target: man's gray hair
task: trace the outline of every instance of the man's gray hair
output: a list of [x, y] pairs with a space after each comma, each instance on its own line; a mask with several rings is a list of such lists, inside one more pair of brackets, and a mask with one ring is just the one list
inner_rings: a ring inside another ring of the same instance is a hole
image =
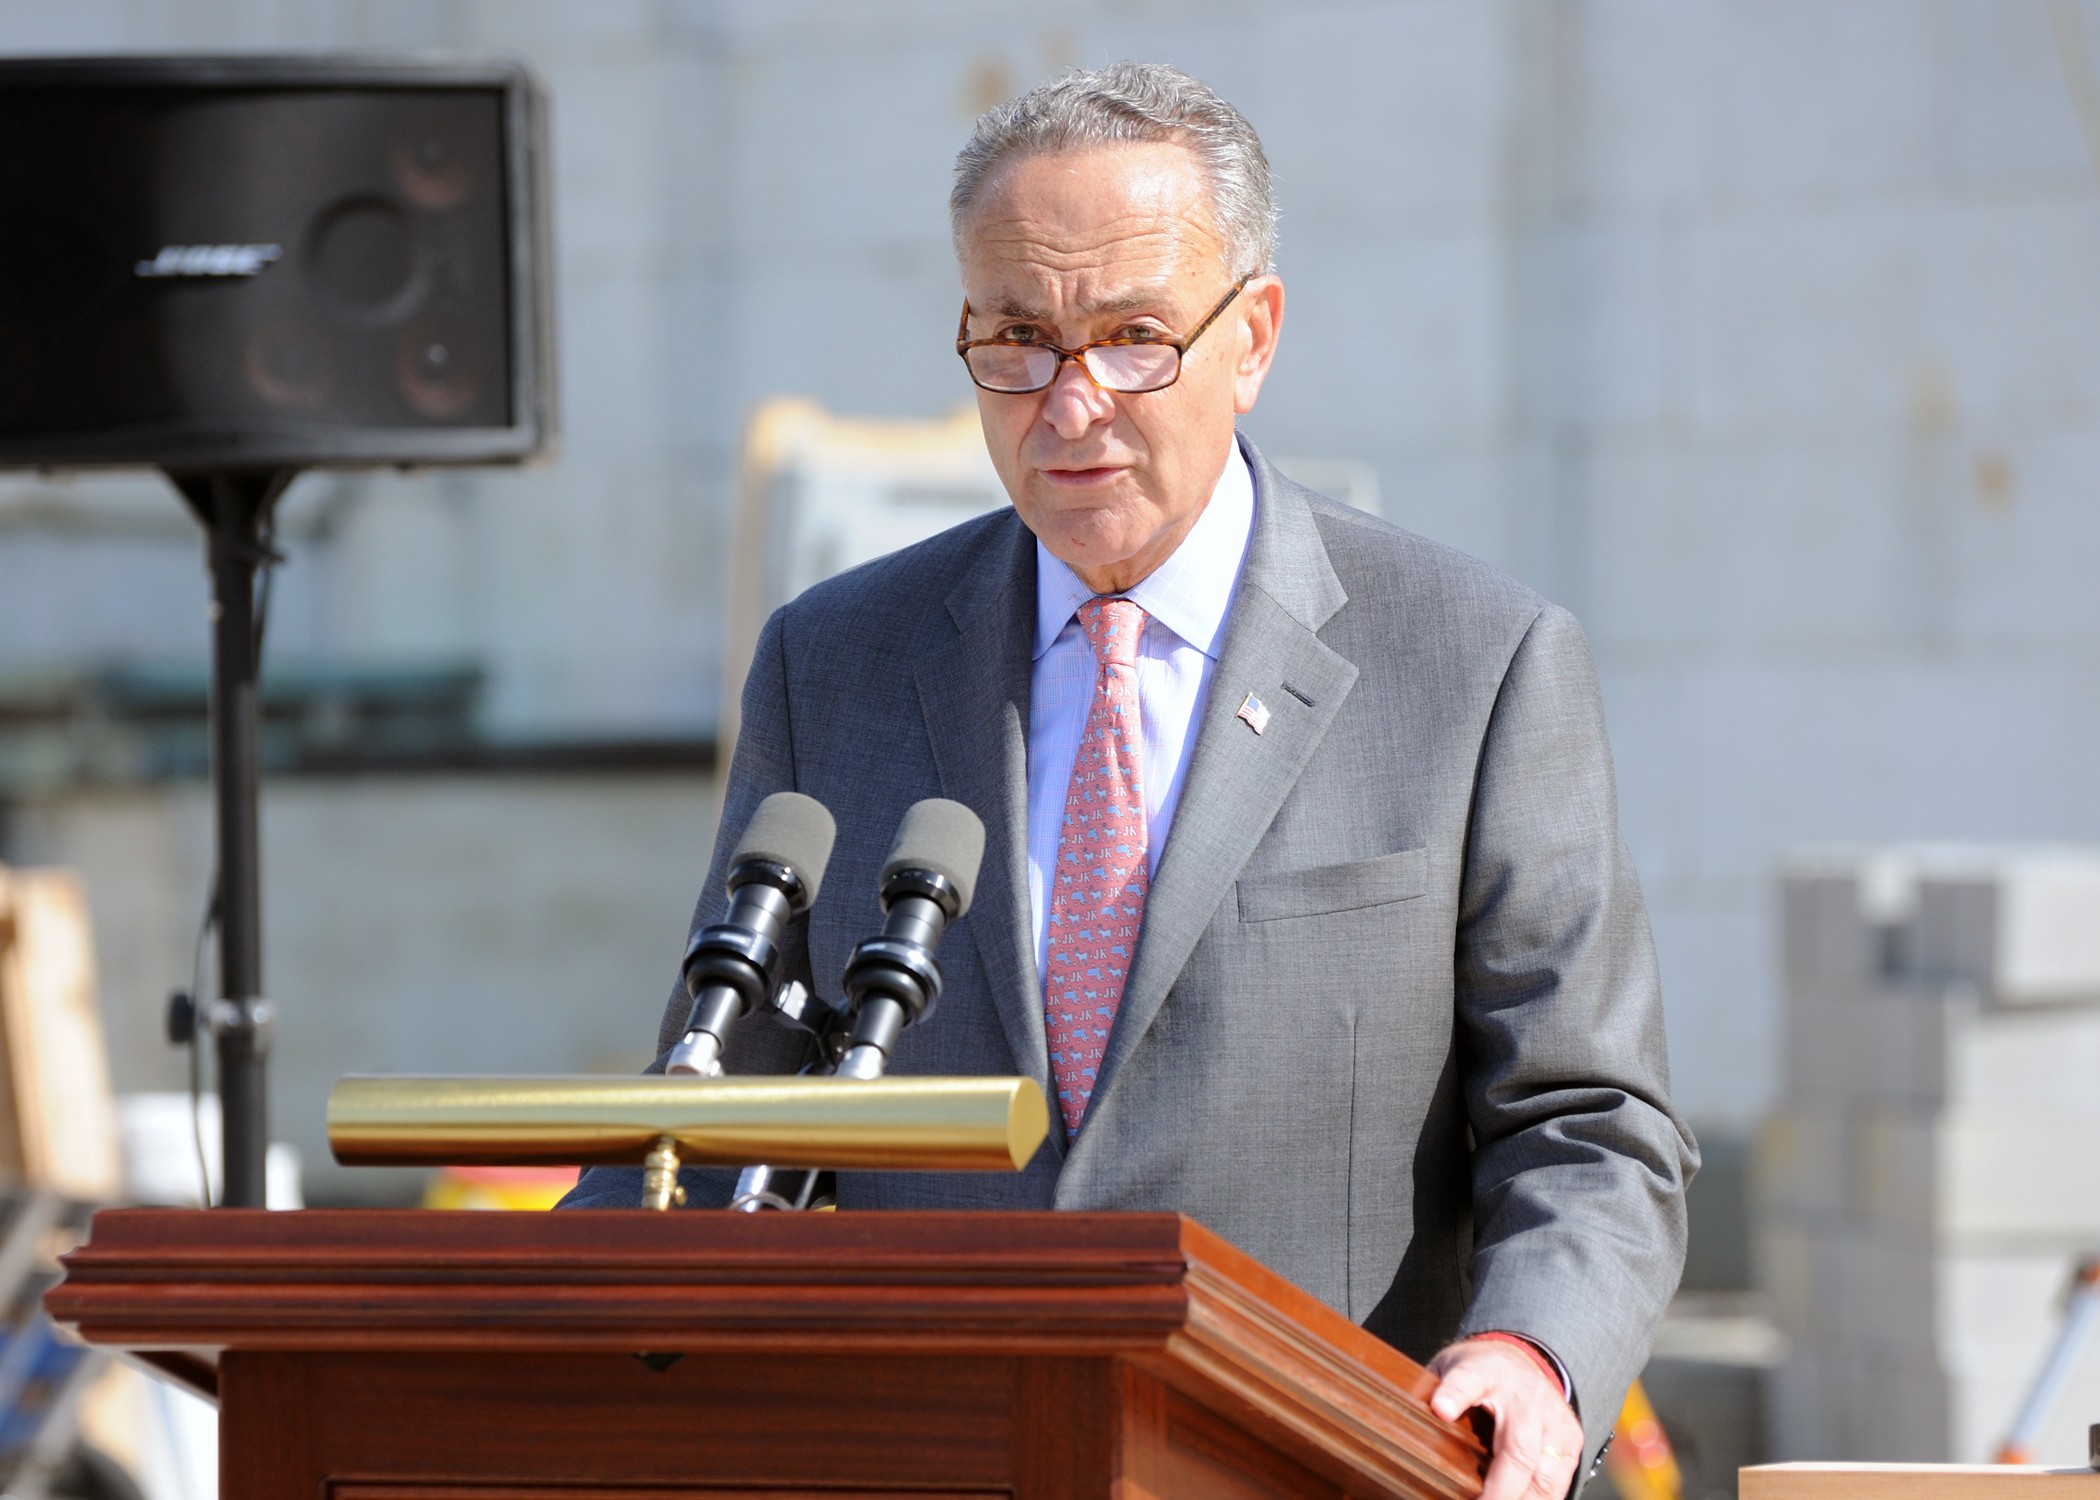
[[950, 200], [951, 230], [960, 253], [967, 218], [985, 184], [1004, 163], [1027, 154], [1074, 151], [1125, 143], [1171, 141], [1192, 151], [1207, 181], [1213, 214], [1234, 278], [1274, 268], [1277, 217], [1268, 164], [1255, 131], [1242, 114], [1196, 78], [1166, 64], [1122, 62], [1101, 70], [1071, 72], [984, 112], [957, 158]]

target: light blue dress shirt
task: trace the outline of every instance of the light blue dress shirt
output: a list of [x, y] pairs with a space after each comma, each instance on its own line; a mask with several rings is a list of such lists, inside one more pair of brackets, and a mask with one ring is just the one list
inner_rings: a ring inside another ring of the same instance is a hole
[[[1137, 654], [1141, 723], [1140, 775], [1146, 812], [1148, 864], [1155, 874], [1181, 792], [1252, 528], [1254, 505], [1252, 474], [1235, 440], [1207, 507], [1174, 553], [1153, 573], [1122, 595], [1139, 604], [1149, 618]], [[1030, 893], [1039, 981], [1046, 963], [1049, 877], [1055, 866], [1067, 790], [1098, 674], [1097, 660], [1077, 618], [1078, 607], [1095, 596], [1076, 574], [1037, 542], [1037, 607], [1028, 738], [1028, 850]]]

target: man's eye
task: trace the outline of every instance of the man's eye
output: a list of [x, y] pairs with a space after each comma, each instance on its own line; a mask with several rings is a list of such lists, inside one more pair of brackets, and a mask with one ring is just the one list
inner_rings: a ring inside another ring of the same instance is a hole
[[1040, 329], [1023, 325], [1000, 330], [996, 336], [1000, 341], [1028, 344], [1040, 342], [1042, 337]]
[[1146, 326], [1132, 326], [1121, 331], [1116, 337], [1134, 342], [1151, 342], [1158, 341], [1166, 337], [1165, 330], [1156, 327]]

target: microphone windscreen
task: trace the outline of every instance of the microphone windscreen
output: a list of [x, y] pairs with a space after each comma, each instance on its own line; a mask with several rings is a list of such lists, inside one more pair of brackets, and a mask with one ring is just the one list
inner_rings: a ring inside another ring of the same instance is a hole
[[816, 899], [835, 838], [835, 820], [823, 805], [811, 797], [795, 792], [777, 792], [766, 797], [753, 815], [729, 864], [732, 869], [749, 859], [761, 859], [788, 866], [801, 877], [812, 905]]
[[923, 800], [913, 805], [905, 815], [880, 877], [886, 882], [895, 872], [910, 869], [934, 871], [951, 881], [961, 898], [957, 918], [969, 910], [983, 854], [985, 836], [983, 824], [974, 812], [958, 802], [938, 798]]

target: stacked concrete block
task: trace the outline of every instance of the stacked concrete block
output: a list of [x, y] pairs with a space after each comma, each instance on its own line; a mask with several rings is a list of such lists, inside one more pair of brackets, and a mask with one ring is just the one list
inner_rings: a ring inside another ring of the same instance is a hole
[[[2004, 1435], [2056, 1332], [2072, 1269], [2081, 1255], [2100, 1252], [2100, 851], [1902, 846], [1796, 859], [1781, 878], [1785, 1019], [1783, 1102], [1761, 1133], [1757, 1171], [1759, 1277], [1790, 1345], [1769, 1395], [1774, 1458], [1983, 1462]], [[2082, 1463], [2087, 1424], [2100, 1420], [2100, 1342], [2084, 1351], [2041, 1436], [2043, 1462]]]
[[2092, 1002], [2100, 995], [2100, 857], [2058, 852], [2026, 854], [1994, 870], [1947, 868], [1919, 882], [1917, 967], [1924, 977], [1979, 985], [2000, 1007]]

